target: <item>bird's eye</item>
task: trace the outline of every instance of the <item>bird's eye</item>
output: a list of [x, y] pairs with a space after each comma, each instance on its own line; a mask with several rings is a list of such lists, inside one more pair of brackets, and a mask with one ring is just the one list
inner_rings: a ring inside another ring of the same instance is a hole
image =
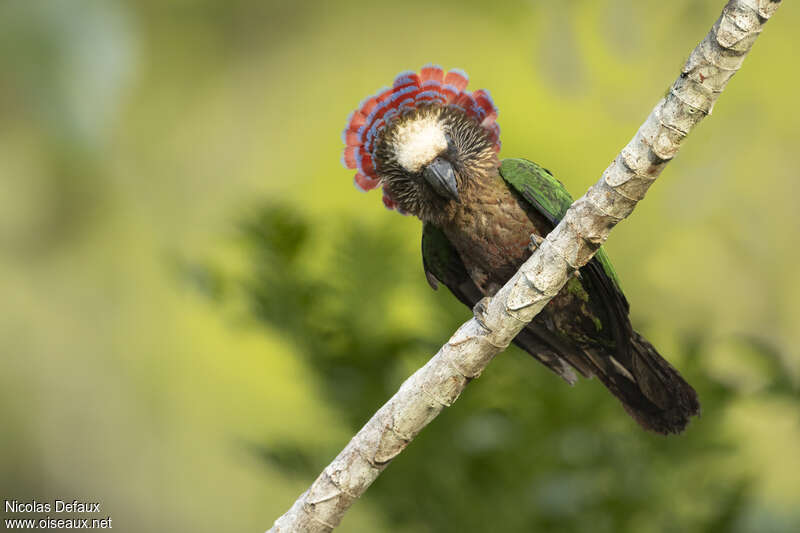
[[445, 133], [444, 135], [448, 146], [448, 150], [452, 150], [454, 147], [454, 143], [452, 138], [449, 133]]

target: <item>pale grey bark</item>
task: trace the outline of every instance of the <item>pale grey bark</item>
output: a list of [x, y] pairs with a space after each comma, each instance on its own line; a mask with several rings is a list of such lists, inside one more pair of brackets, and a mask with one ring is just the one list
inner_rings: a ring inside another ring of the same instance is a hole
[[711, 110], [715, 101], [742, 62], [767, 20], [779, 8], [780, 0], [730, 0], [707, 36], [693, 51], [666, 97], [658, 103], [634, 137], [605, 171], [599, 181], [571, 206], [563, 219], [519, 270], [488, 303], [483, 314], [466, 322], [427, 364], [406, 380], [395, 395], [383, 405], [285, 514], [276, 521], [270, 532], [327, 532], [337, 526], [347, 510], [383, 470], [444, 407], [452, 405], [470, 380], [479, 376], [494, 356], [506, 348], [516, 335], [562, 288], [574, 271], [588, 262], [616, 224], [628, 216], [666, 165], [676, 154], [685, 137]]

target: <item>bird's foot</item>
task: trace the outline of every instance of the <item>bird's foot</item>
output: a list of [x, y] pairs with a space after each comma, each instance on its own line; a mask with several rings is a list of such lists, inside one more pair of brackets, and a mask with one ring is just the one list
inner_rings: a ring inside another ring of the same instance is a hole
[[531, 234], [530, 237], [530, 243], [528, 247], [528, 249], [532, 252], [534, 252], [541, 245], [544, 240], [543, 238], [535, 234]]
[[491, 329], [487, 327], [484, 318], [488, 310], [488, 305], [491, 299], [491, 298], [487, 296], [481, 299], [473, 308], [473, 313], [474, 317], [484, 329], [488, 330]]
[[[533, 253], [537, 249], [541, 246], [545, 239], [535, 234], [530, 234], [530, 243], [528, 247], [529, 251]], [[582, 279], [581, 275], [579, 270], [575, 270], [571, 275], [578, 279]]]

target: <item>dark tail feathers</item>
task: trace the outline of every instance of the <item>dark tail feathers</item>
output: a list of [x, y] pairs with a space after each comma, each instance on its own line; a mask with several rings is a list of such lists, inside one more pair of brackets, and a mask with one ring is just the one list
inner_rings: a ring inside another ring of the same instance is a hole
[[603, 383], [622, 403], [627, 412], [645, 429], [662, 434], [672, 434], [682, 432], [688, 424], [691, 417], [699, 414], [700, 407], [696, 391], [682, 377], [656, 350], [646, 339], [634, 331], [631, 339], [630, 364], [619, 364], [624, 367], [627, 373], [615, 365], [612, 370], [606, 365], [605, 371], [598, 372], [598, 377]]

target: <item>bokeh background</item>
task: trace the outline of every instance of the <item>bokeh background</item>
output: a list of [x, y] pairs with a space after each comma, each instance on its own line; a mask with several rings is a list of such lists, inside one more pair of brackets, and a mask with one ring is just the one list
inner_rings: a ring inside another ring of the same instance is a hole
[[[0, 493], [4, 499], [99, 499], [119, 531], [263, 531], [285, 510], [379, 405], [470, 315], [448, 293], [430, 291], [421, 270], [418, 221], [384, 210], [377, 192], [360, 194], [339, 162], [344, 119], [362, 98], [390, 82], [395, 73], [431, 62], [467, 70], [473, 88], [489, 87], [500, 109], [504, 157], [528, 157], [549, 168], [577, 195], [593, 183], [669, 86], [689, 52], [717, 17], [724, 1], [430, 1], [102, 0], [5, 0], [0, 3], [0, 448]], [[703, 414], [680, 439], [643, 434], [596, 381], [570, 388], [514, 348], [507, 352], [398, 458], [344, 519], [342, 532], [583, 531], [690, 531], [787, 532], [800, 530], [800, 327], [798, 168], [797, 46], [800, 11], [790, 2], [779, 11], [708, 120], [700, 126], [633, 216], [614, 231], [607, 245], [631, 302], [633, 321], [696, 385], [704, 405]]]

